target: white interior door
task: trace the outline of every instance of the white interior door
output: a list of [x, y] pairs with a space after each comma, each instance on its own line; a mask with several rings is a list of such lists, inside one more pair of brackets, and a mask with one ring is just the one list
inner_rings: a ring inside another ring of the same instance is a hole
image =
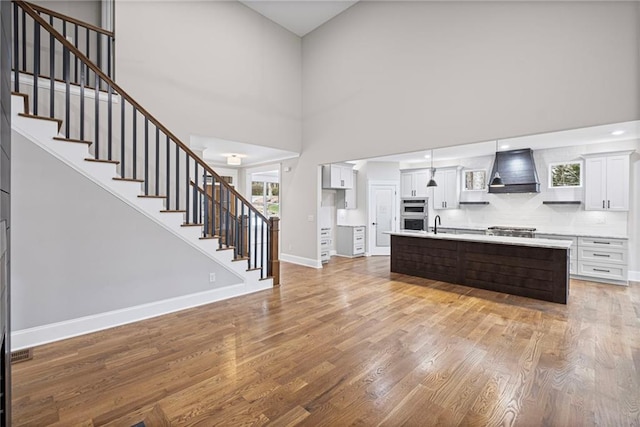
[[390, 235], [384, 232], [395, 231], [397, 219], [397, 210], [396, 206], [397, 190], [397, 184], [377, 184], [371, 183], [369, 186], [369, 222], [368, 226], [369, 232], [368, 246], [370, 255], [390, 255]]

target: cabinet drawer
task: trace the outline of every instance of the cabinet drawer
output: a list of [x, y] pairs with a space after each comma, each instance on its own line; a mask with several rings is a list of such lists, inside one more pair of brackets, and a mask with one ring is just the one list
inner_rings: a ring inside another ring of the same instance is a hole
[[321, 248], [329, 247], [331, 243], [331, 240], [329, 239], [322, 239], [321, 238], [320, 243]]
[[364, 234], [360, 234], [362, 235], [354, 235], [354, 244], [356, 245], [360, 244], [364, 244], [365, 238]]
[[354, 227], [353, 229], [354, 235], [359, 234], [364, 234], [365, 230], [365, 227]]
[[586, 237], [579, 237], [579, 247], [586, 246], [607, 248], [621, 248], [626, 249], [628, 241], [620, 239], [594, 238]]
[[364, 252], [364, 244], [362, 243], [363, 244], [358, 244], [354, 245], [353, 253], [354, 255], [359, 254], [365, 253]]
[[626, 281], [627, 279], [627, 270], [626, 266], [609, 264], [604, 264], [580, 261], [578, 264], [578, 275], [589, 276], [608, 279]]
[[321, 238], [326, 237], [330, 237], [331, 232], [329, 231], [331, 230], [321, 230], [320, 235]]
[[627, 264], [627, 250], [608, 250], [608, 248], [604, 248], [580, 247], [578, 259], [581, 261], [585, 261], [601, 263]]

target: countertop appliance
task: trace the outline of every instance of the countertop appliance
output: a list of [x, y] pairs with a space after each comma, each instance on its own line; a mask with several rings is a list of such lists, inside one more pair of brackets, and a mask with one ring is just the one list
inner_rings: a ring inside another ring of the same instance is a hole
[[500, 226], [492, 226], [487, 228], [487, 235], [517, 237], [533, 238], [536, 228], [526, 227]]

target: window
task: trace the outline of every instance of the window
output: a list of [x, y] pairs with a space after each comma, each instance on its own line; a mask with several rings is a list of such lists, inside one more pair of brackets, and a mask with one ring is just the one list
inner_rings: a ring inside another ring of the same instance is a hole
[[463, 189], [466, 191], [477, 191], [486, 190], [486, 170], [468, 170], [464, 172], [464, 176]]
[[551, 163], [549, 166], [549, 188], [581, 187], [582, 183], [583, 170], [581, 161], [573, 161], [571, 162], [565, 162]]
[[252, 174], [251, 193], [251, 203], [264, 215], [268, 217], [273, 216], [279, 216], [279, 184], [277, 181], [277, 176], [273, 178], [264, 174]]

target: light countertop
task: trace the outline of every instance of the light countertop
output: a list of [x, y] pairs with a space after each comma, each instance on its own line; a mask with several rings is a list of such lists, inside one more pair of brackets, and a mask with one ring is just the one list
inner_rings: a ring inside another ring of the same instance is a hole
[[[454, 240], [487, 243], [510, 245], [559, 249], [569, 249], [573, 243], [568, 240], [557, 240], [533, 238], [508, 237], [504, 236], [492, 236], [473, 234], [435, 234], [431, 232], [405, 230], [396, 232], [386, 232], [387, 234], [407, 237], [437, 239], [444, 240]], [[454, 229], [459, 227], [450, 227]]]
[[[601, 238], [611, 238], [628, 240], [628, 236], [619, 234], [605, 233], [596, 232], [571, 230], [565, 231], [552, 231], [547, 229], [534, 227], [536, 228], [535, 235], [541, 235], [539, 234], [548, 235], [572, 237], [574, 236], [578, 237]], [[484, 226], [460, 225], [438, 225], [438, 229], [450, 229], [461, 230], [482, 231], [486, 231], [488, 227]], [[430, 224], [429, 229], [433, 228]]]

